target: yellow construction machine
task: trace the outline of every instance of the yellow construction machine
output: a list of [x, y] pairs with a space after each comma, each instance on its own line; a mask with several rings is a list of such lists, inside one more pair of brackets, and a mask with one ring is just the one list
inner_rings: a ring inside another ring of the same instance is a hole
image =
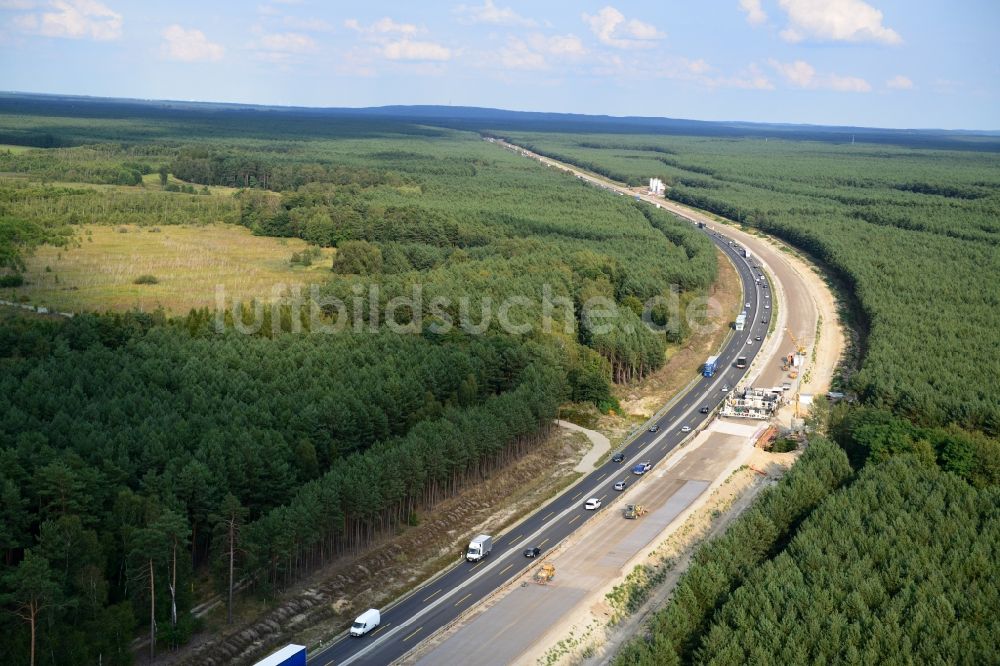
[[643, 505], [631, 504], [627, 504], [624, 510], [624, 518], [629, 519], [635, 519], [640, 517], [646, 513], [646, 509]]
[[550, 563], [544, 563], [536, 571], [534, 577], [535, 582], [544, 585], [551, 581], [555, 575], [555, 567]]

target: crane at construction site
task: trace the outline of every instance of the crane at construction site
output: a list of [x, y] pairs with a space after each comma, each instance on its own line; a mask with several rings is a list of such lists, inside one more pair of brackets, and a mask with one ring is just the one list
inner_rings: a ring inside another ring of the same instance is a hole
[[798, 340], [790, 328], [786, 327], [785, 330], [788, 335], [796, 347], [796, 352], [782, 356], [782, 371], [790, 371], [789, 377], [793, 379], [797, 377], [798, 371], [794, 369], [796, 365], [794, 355], [805, 356], [806, 349]]
[[793, 343], [796, 347], [796, 353], [803, 355], [805, 354], [806, 350], [805, 346], [801, 344], [793, 333], [790, 328], [786, 327], [786, 331], [791, 339]]

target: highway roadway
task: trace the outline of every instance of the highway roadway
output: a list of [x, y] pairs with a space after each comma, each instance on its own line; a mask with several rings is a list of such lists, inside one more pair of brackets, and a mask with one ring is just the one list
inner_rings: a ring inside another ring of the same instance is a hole
[[[746, 330], [731, 334], [719, 354], [718, 370], [713, 377], [701, 377], [655, 421], [656, 431], [645, 430], [620, 450], [626, 457], [622, 463], [606, 462], [504, 534], [494, 535], [493, 553], [478, 563], [461, 562], [391, 606], [382, 610], [380, 627], [359, 639], [343, 636], [311, 655], [307, 663], [320, 666], [351, 664], [389, 664], [407, 653], [422, 641], [486, 598], [497, 589], [539, 561], [522, 556], [523, 549], [538, 546], [546, 553], [598, 513], [584, 509], [585, 500], [592, 497], [603, 499], [601, 511], [618, 510], [610, 506], [618, 493], [613, 489], [614, 482], [627, 478], [634, 482], [641, 478], [630, 473], [635, 464], [649, 461], [655, 467], [712, 415], [701, 414], [702, 406], [714, 411], [726, 397], [722, 387], [734, 388], [747, 370], [734, 367], [737, 356], [746, 356], [749, 366], [763, 344], [753, 338], [766, 336], [768, 325], [761, 320], [770, 316], [768, 291], [754, 280], [759, 273], [729, 242], [728, 238], [706, 230], [711, 239], [733, 260], [743, 284], [744, 302], [749, 304]], [[686, 425], [692, 432], [681, 432]]]

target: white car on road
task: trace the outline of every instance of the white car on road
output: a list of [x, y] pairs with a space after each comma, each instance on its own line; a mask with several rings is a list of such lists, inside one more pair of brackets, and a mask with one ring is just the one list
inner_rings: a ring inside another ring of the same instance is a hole
[[595, 510], [601, 507], [601, 500], [598, 498], [589, 498], [586, 502], [584, 506], [585, 510]]

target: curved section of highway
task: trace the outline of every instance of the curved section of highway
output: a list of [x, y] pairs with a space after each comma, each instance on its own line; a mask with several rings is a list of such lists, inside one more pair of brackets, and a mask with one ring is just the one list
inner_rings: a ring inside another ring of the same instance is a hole
[[536, 562], [522, 556], [523, 548], [536, 546], [548, 551], [595, 516], [597, 512], [584, 509], [585, 500], [592, 497], [600, 498], [606, 511], [615, 498], [614, 483], [626, 476], [638, 479], [629, 472], [637, 463], [650, 462], [654, 468], [711, 416], [702, 413], [703, 408], [713, 412], [725, 398], [724, 387], [733, 388], [748, 370], [735, 368], [736, 356], [747, 356], [749, 366], [762, 344], [753, 338], [766, 335], [770, 310], [762, 308], [768, 301], [768, 290], [755, 280], [761, 274], [722, 234], [706, 230], [714, 242], [733, 260], [742, 282], [747, 314], [747, 329], [730, 336], [719, 354], [718, 371], [711, 377], [701, 377], [655, 421], [656, 431], [644, 431], [620, 451], [626, 455], [622, 463], [609, 462], [599, 467], [505, 534], [495, 535], [492, 553], [482, 561], [475, 563], [462, 562], [382, 611], [380, 627], [361, 638], [341, 637], [319, 650], [309, 659], [309, 663], [321, 666], [333, 664], [388, 664], [404, 655], [429, 636], [475, 606]]

